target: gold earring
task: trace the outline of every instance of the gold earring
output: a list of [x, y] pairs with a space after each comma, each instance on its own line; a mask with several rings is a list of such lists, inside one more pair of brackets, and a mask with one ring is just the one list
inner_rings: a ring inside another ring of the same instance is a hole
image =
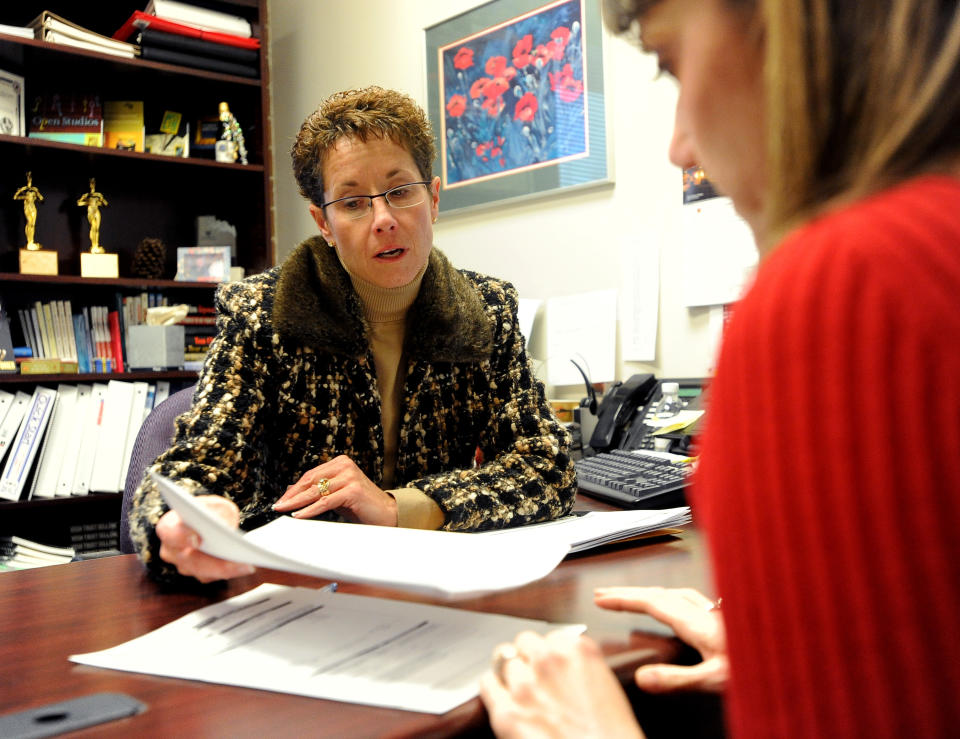
[[434, 224], [436, 224], [438, 220], [438, 218], [437, 217], [433, 217], [432, 222]]
[[336, 248], [336, 242], [333, 241], [329, 241], [327, 245], [331, 248]]

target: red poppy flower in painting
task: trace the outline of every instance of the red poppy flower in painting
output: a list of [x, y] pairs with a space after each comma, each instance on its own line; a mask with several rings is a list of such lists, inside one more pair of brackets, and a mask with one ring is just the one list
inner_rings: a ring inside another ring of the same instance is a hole
[[572, 74], [572, 69], [570, 64], [566, 64], [560, 73], [549, 73], [551, 90], [556, 93], [562, 102], [572, 102], [578, 99], [581, 95], [583, 91], [583, 85], [582, 81], [575, 79]]
[[536, 97], [533, 93], [527, 92], [519, 99], [515, 107], [514, 116], [514, 120], [520, 120], [528, 123], [532, 121], [538, 109], [538, 101]]
[[566, 46], [571, 34], [570, 29], [560, 26], [553, 30], [550, 35], [554, 46], [554, 58], [561, 60]]
[[493, 97], [490, 97], [480, 106], [487, 112], [490, 117], [496, 117], [502, 111], [505, 106], [505, 104], [500, 96]]
[[513, 50], [513, 63], [515, 67], [520, 68], [526, 67], [533, 62], [533, 58], [530, 53], [532, 48], [533, 38], [533, 34], [527, 34], [518, 41]]
[[465, 111], [467, 104], [466, 98], [462, 95], [454, 94], [447, 103], [446, 110], [451, 117], [460, 117]]
[[488, 78], [482, 77], [476, 80], [472, 85], [470, 91], [470, 98], [476, 98], [485, 95], [485, 87], [492, 81]]
[[507, 66], [506, 59], [504, 56], [495, 56], [489, 58], [486, 63], [485, 68], [486, 73], [495, 78], [502, 77], [508, 80], [512, 79], [516, 74], [516, 70]]
[[454, 58], [453, 64], [456, 69], [463, 70], [473, 66], [474, 60], [474, 50], [468, 47], [462, 47], [457, 52]]
[[484, 96], [489, 99], [498, 97], [508, 90], [510, 87], [509, 83], [504, 77], [497, 77], [487, 82], [483, 89]]
[[532, 55], [534, 58], [534, 63], [541, 68], [545, 66], [553, 57], [553, 51], [554, 45], [552, 42], [548, 45], [541, 44], [537, 46]]

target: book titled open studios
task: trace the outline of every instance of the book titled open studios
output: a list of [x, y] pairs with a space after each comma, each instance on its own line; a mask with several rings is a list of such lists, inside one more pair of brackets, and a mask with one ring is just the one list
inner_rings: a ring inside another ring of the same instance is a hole
[[359, 525], [282, 517], [249, 532], [231, 528], [195, 500], [191, 493], [167, 478], [151, 473], [164, 499], [201, 538], [200, 549], [210, 555], [237, 562], [335, 580], [408, 590], [436, 597], [468, 597], [518, 587], [546, 576], [570, 553], [612, 542], [636, 537], [690, 522], [689, 508], [596, 512], [545, 523], [482, 533], [461, 533]]

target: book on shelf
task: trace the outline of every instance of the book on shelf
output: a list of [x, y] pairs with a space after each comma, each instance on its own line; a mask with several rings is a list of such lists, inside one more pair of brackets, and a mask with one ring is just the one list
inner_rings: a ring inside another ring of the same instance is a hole
[[83, 426], [84, 430], [78, 455], [72, 489], [72, 495], [87, 495], [90, 491], [90, 483], [103, 420], [104, 403], [108, 387], [106, 383], [96, 383], [92, 384], [89, 400], [87, 404], [87, 415]]
[[248, 64], [161, 47], [143, 46], [141, 50], [141, 58], [148, 60], [173, 64], [193, 68], [201, 69], [254, 78], [259, 76], [259, 66]]
[[183, 53], [215, 58], [256, 67], [259, 63], [259, 51], [255, 49], [242, 48], [209, 41], [202, 38], [197, 38], [150, 28], [146, 28], [138, 32], [136, 37], [141, 48], [166, 49]]
[[17, 433], [31, 398], [26, 392], [17, 391], [7, 408], [0, 426], [0, 463], [4, 460], [11, 443]]
[[28, 137], [71, 143], [89, 146], [101, 146], [103, 142], [103, 109], [99, 96], [85, 93], [51, 92], [45, 92], [32, 96], [32, 101]]
[[44, 11], [28, 25], [35, 30], [37, 39], [49, 42], [127, 58], [135, 58], [137, 49], [135, 45], [99, 34], [82, 27], [50, 11]]
[[154, 408], [170, 396], [170, 388], [171, 390], [170, 382], [166, 380], [162, 380], [156, 382], [156, 388], [154, 400]]
[[64, 463], [69, 436], [74, 430], [74, 417], [77, 406], [78, 389], [76, 385], [60, 383], [57, 388], [57, 395], [46, 435], [39, 452], [37, 467], [31, 486], [28, 498], [52, 498], [56, 496], [61, 467]]
[[0, 389], [0, 425], [2, 425], [6, 415], [13, 403], [14, 397], [15, 397], [13, 393], [5, 390]]
[[104, 101], [104, 114], [103, 127], [105, 148], [144, 152], [144, 126], [144, 114], [143, 101], [111, 101]]
[[124, 465], [124, 454], [134, 395], [133, 383], [111, 380], [107, 384], [107, 390], [103, 406], [102, 417], [89, 486], [91, 492], [117, 493], [123, 489], [123, 483], [120, 478]]
[[144, 409], [147, 403], [147, 398], [149, 390], [148, 382], [138, 381], [130, 383], [133, 389], [133, 396], [130, 407], [130, 412], [127, 427], [127, 433], [124, 445], [121, 470], [119, 477], [119, 491], [123, 491], [127, 475], [130, 460], [140, 428], [145, 418]]
[[0, 23], [0, 34], [31, 39], [35, 38], [35, 32], [33, 28], [27, 27], [4, 24]]
[[11, 445], [9, 454], [0, 477], [0, 498], [15, 501], [20, 499], [29, 473], [37, 454], [49, 421], [56, 399], [56, 390], [39, 385], [35, 388], [16, 436]]
[[70, 496], [74, 494], [73, 485], [75, 477], [85, 430], [89, 419], [92, 396], [92, 385], [81, 383], [77, 386], [77, 392], [72, 424], [67, 437], [63, 452], [63, 460], [57, 480], [56, 491], [56, 496]]
[[0, 302], [0, 373], [9, 372], [16, 372], [17, 367], [15, 359], [16, 355], [14, 347], [9, 316], [2, 307], [2, 302]]
[[147, 28], [205, 40], [225, 45], [251, 49], [260, 49], [260, 40], [256, 38], [205, 30], [190, 25], [168, 20], [138, 10], [133, 12], [126, 22], [113, 35], [114, 39], [125, 41], [134, 36], [137, 32]]
[[120, 325], [119, 316], [118, 311], [108, 311], [108, 323], [111, 345], [111, 352], [114, 363], [114, 372], [124, 372], [123, 330]]
[[186, 24], [202, 30], [227, 33], [242, 37], [252, 37], [252, 27], [246, 19], [236, 15], [197, 6], [175, 0], [150, 0], [144, 12], [171, 21]]
[[75, 560], [76, 552], [72, 547], [57, 547], [37, 542], [21, 537], [13, 535], [0, 536], [0, 570], [19, 570], [65, 563]]
[[0, 69], [0, 134], [22, 136], [26, 134], [25, 121], [24, 77]]

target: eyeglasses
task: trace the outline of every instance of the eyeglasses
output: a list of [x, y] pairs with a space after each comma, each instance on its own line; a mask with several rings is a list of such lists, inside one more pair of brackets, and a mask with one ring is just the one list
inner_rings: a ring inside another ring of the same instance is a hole
[[330, 207], [336, 216], [347, 219], [360, 219], [372, 211], [374, 198], [383, 197], [389, 206], [396, 209], [407, 208], [421, 204], [424, 200], [427, 190], [418, 185], [429, 186], [431, 182], [421, 181], [400, 185], [378, 194], [372, 195], [349, 196], [324, 203], [319, 206], [324, 209]]

